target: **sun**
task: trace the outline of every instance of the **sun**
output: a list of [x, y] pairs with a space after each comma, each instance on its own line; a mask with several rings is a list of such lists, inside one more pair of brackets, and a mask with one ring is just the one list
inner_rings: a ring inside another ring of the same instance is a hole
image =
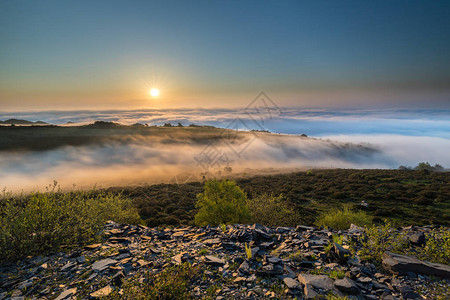
[[152, 88], [149, 93], [151, 93], [149, 94], [153, 97], [157, 97], [159, 94], [159, 90], [155, 88]]

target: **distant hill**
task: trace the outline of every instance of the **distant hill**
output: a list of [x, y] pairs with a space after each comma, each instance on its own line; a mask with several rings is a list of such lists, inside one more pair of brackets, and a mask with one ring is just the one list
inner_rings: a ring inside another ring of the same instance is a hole
[[0, 119], [0, 124], [9, 125], [13, 124], [16, 125], [50, 125], [47, 123], [42, 121], [38, 121], [34, 122], [26, 120], [18, 119], [7, 119], [9, 120], [1, 121]]

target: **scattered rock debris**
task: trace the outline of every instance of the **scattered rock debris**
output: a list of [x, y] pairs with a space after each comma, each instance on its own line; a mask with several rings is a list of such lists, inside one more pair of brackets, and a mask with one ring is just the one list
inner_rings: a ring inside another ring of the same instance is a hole
[[[449, 266], [422, 262], [414, 258], [387, 252], [384, 256], [383, 268], [362, 261], [356, 256], [350, 257], [350, 251], [332, 241], [332, 234], [339, 234], [350, 240], [361, 234], [364, 229], [353, 226], [347, 231], [335, 231], [304, 226], [290, 227], [268, 227], [256, 224], [227, 226], [225, 232], [220, 227], [186, 227], [160, 230], [143, 226], [124, 225], [109, 221], [105, 227], [106, 242], [87, 246], [65, 253], [57, 253], [42, 257], [33, 257], [14, 263], [0, 265], [0, 299], [93, 299], [105, 297], [117, 290], [121, 294], [123, 281], [149, 271], [157, 273], [168, 267], [185, 263], [203, 266], [202, 281], [189, 287], [192, 298], [206, 298], [210, 287], [217, 284], [220, 277], [220, 286], [215, 290], [213, 299], [258, 299], [263, 298], [286, 299], [301, 299], [324, 298], [330, 294], [351, 299], [433, 299], [433, 295], [428, 295], [427, 286], [438, 285], [444, 289], [449, 289]], [[424, 227], [410, 228], [411, 243], [422, 244]], [[326, 252], [324, 247], [331, 243], [331, 251]], [[246, 245], [251, 251], [251, 258], [245, 250]], [[342, 275], [333, 277], [333, 271]]]

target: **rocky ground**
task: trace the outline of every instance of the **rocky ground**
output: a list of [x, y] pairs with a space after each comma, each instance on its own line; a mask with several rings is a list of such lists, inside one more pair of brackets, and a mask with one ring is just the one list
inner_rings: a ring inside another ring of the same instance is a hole
[[[199, 270], [201, 276], [194, 277], [188, 288], [188, 293], [194, 298], [225, 299], [252, 299], [267, 298], [284, 299], [337, 298], [346, 296], [351, 299], [429, 299], [450, 297], [449, 284], [450, 266], [418, 261], [411, 257], [385, 253], [382, 266], [362, 262], [357, 256], [351, 256], [347, 245], [332, 244], [332, 234], [342, 234], [348, 242], [358, 237], [362, 229], [352, 225], [351, 230], [339, 232], [303, 226], [293, 228], [238, 225], [224, 227], [187, 227], [160, 230], [141, 226], [122, 225], [109, 221], [105, 228], [106, 241], [66, 253], [57, 253], [42, 257], [34, 257], [12, 264], [0, 264], [0, 299], [65, 299], [111, 297], [119, 297], [127, 292], [123, 282], [130, 278], [144, 284], [150, 274], [157, 274], [173, 266], [188, 262]], [[423, 244], [423, 235], [430, 227], [403, 228], [407, 233], [412, 244]]]

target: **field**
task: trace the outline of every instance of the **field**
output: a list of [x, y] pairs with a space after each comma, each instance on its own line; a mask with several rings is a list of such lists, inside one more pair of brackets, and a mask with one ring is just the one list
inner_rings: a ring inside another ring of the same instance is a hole
[[[320, 214], [333, 208], [349, 205], [355, 209], [361, 209], [366, 210], [368, 214], [374, 217], [374, 222], [381, 222], [386, 219], [392, 223], [399, 226], [436, 224], [450, 226], [450, 172], [405, 171], [401, 170], [371, 170], [333, 169], [331, 170], [312, 170], [305, 172], [264, 176], [255, 176], [237, 179], [237, 184], [247, 193], [249, 198], [264, 193], [282, 194], [301, 215], [303, 224], [312, 225]], [[129, 196], [137, 206], [141, 216], [149, 226], [191, 224], [196, 212], [195, 208], [196, 194], [202, 192], [203, 184], [199, 182], [193, 182], [182, 184], [163, 184], [129, 188], [123, 187], [111, 188], [107, 190], [116, 193], [122, 192], [125, 196]], [[366, 208], [360, 205], [362, 200], [370, 205]]]

